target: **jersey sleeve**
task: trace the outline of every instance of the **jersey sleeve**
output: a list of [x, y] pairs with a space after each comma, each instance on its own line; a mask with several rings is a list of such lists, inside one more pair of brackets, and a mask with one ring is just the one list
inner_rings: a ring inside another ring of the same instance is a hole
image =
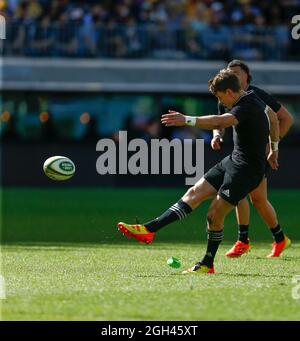
[[221, 115], [225, 113], [225, 108], [223, 104], [219, 101], [218, 102], [218, 115]]
[[240, 124], [246, 117], [245, 112], [245, 111], [242, 107], [241, 105], [237, 105], [235, 106], [231, 109], [229, 113], [236, 117], [236, 118]]
[[255, 94], [266, 104], [276, 113], [278, 112], [281, 107], [281, 104], [271, 95], [265, 91], [259, 88], [255, 87]]

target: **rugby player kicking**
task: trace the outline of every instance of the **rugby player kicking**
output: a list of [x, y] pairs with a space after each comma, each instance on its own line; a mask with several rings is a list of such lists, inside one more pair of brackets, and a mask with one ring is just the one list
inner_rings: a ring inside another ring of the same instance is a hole
[[185, 193], [181, 199], [161, 215], [155, 219], [144, 224], [134, 224], [118, 223], [118, 229], [125, 235], [144, 243], [151, 243], [156, 232], [170, 223], [184, 218], [206, 200], [213, 198], [207, 214], [207, 250], [202, 259], [192, 267], [183, 272], [187, 274], [192, 273], [214, 273], [214, 259], [219, 246], [223, 238], [224, 219], [231, 210], [260, 184], [264, 176], [265, 170], [265, 152], [269, 139], [270, 130], [271, 148], [268, 160], [272, 168], [276, 169], [278, 165], [277, 160], [278, 155], [274, 147], [278, 141], [278, 122], [276, 114], [257, 97], [253, 91], [245, 92], [242, 88], [238, 77], [231, 70], [221, 70], [214, 78], [209, 81], [209, 89], [229, 111], [221, 115], [213, 115], [197, 117], [185, 116], [181, 113], [172, 111], [162, 116], [162, 123], [168, 126], [180, 126], [189, 125], [204, 129], [223, 129], [233, 126], [233, 136], [234, 148], [231, 154], [226, 157], [212, 168], [193, 186]]

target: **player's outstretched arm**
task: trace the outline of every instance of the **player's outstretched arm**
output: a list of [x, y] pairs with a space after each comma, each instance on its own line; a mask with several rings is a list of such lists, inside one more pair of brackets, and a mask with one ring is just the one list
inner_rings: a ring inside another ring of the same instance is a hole
[[168, 114], [162, 115], [161, 121], [164, 125], [169, 126], [183, 126], [188, 125], [203, 129], [212, 130], [216, 129], [220, 130], [238, 124], [238, 121], [234, 115], [228, 113], [221, 115], [211, 115], [198, 117], [190, 116], [186, 116], [178, 112], [173, 111], [169, 111]]

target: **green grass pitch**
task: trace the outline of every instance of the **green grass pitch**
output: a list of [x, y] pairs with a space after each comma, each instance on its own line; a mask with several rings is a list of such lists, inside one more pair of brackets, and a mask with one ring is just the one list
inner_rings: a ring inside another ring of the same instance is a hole
[[[157, 235], [153, 244], [149, 246], [139, 244], [134, 240], [125, 239], [116, 229], [116, 223], [121, 220], [134, 222], [136, 214], [142, 222], [149, 220], [174, 203], [183, 193], [184, 189], [63, 189], [59, 189], [3, 189], [2, 194], [2, 238], [1, 255], [2, 261], [1, 274], [5, 280], [6, 299], [1, 300], [1, 319], [6, 320], [300, 320], [300, 299], [293, 298], [292, 291], [300, 294], [292, 281], [295, 275], [300, 276], [300, 247], [299, 212], [300, 190], [274, 190], [270, 192], [270, 199], [276, 208], [282, 225], [293, 242], [293, 246], [284, 253], [281, 258], [269, 260], [264, 257], [270, 252], [271, 236], [256, 212], [252, 209], [250, 230], [253, 247], [251, 252], [239, 259], [228, 259], [223, 255], [236, 237], [236, 231], [234, 214], [230, 214], [225, 223], [225, 239], [217, 255], [215, 265], [216, 275], [180, 275], [182, 270], [194, 264], [204, 254], [206, 237], [205, 226], [207, 203], [197, 210], [186, 219], [168, 226]], [[179, 270], [168, 267], [166, 261], [171, 256], [179, 257], [183, 266]]]

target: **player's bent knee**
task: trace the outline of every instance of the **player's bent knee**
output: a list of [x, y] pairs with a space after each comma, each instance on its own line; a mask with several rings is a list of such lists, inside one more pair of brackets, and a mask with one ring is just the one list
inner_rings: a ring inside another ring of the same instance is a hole
[[257, 208], [264, 207], [266, 204], [267, 206], [267, 198], [263, 196], [251, 196], [251, 201], [253, 205]]
[[207, 199], [206, 198], [204, 194], [200, 189], [195, 186], [194, 186], [190, 188], [183, 197], [183, 200], [193, 205], [197, 204], [203, 200]]
[[183, 197], [183, 198], [187, 200], [192, 201], [195, 199], [195, 190], [194, 186], [189, 189], [188, 190]]

